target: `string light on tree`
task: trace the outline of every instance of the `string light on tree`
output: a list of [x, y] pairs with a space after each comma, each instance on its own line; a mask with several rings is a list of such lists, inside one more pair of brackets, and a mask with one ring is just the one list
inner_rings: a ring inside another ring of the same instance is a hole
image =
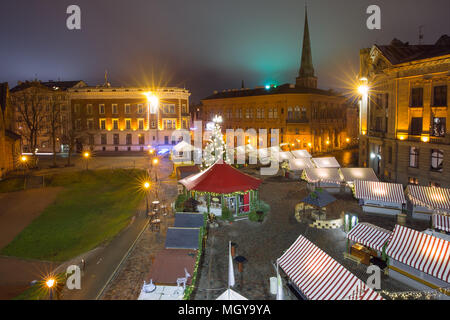
[[219, 160], [225, 160], [225, 162], [230, 163], [225, 151], [225, 144], [221, 130], [222, 117], [217, 115], [213, 119], [214, 125], [212, 131], [211, 136], [204, 150], [204, 154], [203, 167], [205, 169], [211, 166]]

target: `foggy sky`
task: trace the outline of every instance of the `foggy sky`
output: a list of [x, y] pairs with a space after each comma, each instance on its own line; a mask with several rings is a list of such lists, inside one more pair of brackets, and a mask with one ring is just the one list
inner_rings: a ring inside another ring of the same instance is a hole
[[[114, 85], [138, 85], [159, 84], [185, 87], [192, 91], [191, 101], [198, 101], [216, 90], [240, 87], [243, 79], [247, 88], [268, 84], [294, 83], [299, 69], [304, 20], [304, 0], [69, 0], [2, 0], [0, 15], [0, 81], [8, 81], [13, 88], [19, 80], [39, 79], [44, 80], [85, 80], [90, 86], [103, 83], [105, 69], [109, 70], [109, 81]], [[367, 1], [363, 0], [309, 0], [308, 11], [313, 60], [319, 87], [340, 89], [343, 85], [342, 79], [359, 70], [359, 49], [375, 44], [387, 44], [395, 37], [415, 45], [418, 41], [418, 27], [423, 24], [424, 43], [434, 43], [443, 34], [450, 34], [450, 0], [415, 0]], [[69, 31], [66, 27], [66, 7], [72, 4], [80, 5], [82, 13], [82, 31]], [[366, 25], [366, 7], [374, 3], [381, 7], [381, 30], [367, 30]]]

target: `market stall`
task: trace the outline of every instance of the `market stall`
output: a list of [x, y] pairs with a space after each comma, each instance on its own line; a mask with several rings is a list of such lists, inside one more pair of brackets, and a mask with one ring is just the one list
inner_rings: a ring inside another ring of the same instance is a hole
[[314, 168], [314, 164], [311, 162], [310, 158], [294, 158], [296, 159], [291, 159], [285, 167], [288, 173], [288, 177], [292, 179], [297, 179], [301, 178], [302, 173], [305, 168]]
[[352, 192], [351, 191], [354, 186], [354, 182], [357, 180], [370, 181], [375, 181], [375, 182], [379, 181], [379, 180], [374, 171], [372, 168], [340, 168], [339, 170], [342, 178], [346, 185], [346, 191]]
[[412, 185], [408, 185], [405, 192], [409, 201], [408, 204], [408, 210], [412, 212], [413, 218], [429, 220], [432, 214], [435, 213], [450, 214], [450, 189], [425, 186]]
[[312, 158], [312, 162], [314, 163], [317, 168], [339, 168], [341, 167], [336, 158], [332, 157], [323, 157], [321, 158]]
[[297, 206], [297, 210], [304, 215], [309, 212], [311, 220], [326, 220], [326, 207], [330, 204], [337, 200], [337, 199], [330, 194], [326, 191], [319, 188], [311, 192], [308, 196], [301, 200]]
[[312, 158], [311, 154], [306, 150], [292, 150], [291, 152], [294, 156], [296, 158]]
[[277, 261], [282, 269], [290, 279], [291, 284], [293, 284], [301, 296], [309, 300], [382, 300], [383, 298], [370, 288], [363, 282], [323, 251], [303, 236], [299, 236], [297, 240], [290, 247]]
[[414, 288], [421, 290], [427, 290], [440, 288], [444, 288], [443, 294], [442, 298], [450, 299], [450, 242], [397, 224], [394, 229], [392, 238], [387, 247], [386, 252], [389, 257], [389, 275], [394, 278], [405, 283]]
[[179, 181], [185, 188], [185, 192], [201, 203], [197, 207], [200, 212], [207, 212], [221, 217], [223, 208], [227, 208], [234, 216], [241, 212], [249, 212], [255, 209], [254, 205], [259, 196], [258, 189], [263, 180], [261, 180], [250, 176], [240, 171], [225, 163], [219, 161], [204, 171], [186, 178]]
[[402, 211], [403, 205], [407, 203], [403, 191], [403, 186], [399, 184], [381, 182], [356, 180], [354, 186], [354, 195], [360, 202], [360, 204], [365, 212], [367, 212], [393, 215], [400, 214]]
[[192, 276], [194, 272], [197, 254], [197, 250], [173, 249], [161, 249], [152, 260], [150, 270], [144, 281], [145, 281], [140, 294], [138, 300], [181, 300], [184, 295], [184, 291], [186, 287], [192, 284]]
[[171, 159], [174, 163], [183, 162], [191, 163], [193, 161], [192, 152], [193, 152], [200, 149], [197, 148], [185, 141], [181, 141], [176, 145], [172, 148], [172, 157]]
[[185, 228], [200, 228], [205, 227], [205, 219], [204, 214], [200, 213], [180, 212], [176, 212], [175, 215], [174, 227]]
[[432, 216], [432, 225], [434, 229], [440, 230], [446, 232], [450, 232], [450, 215], [446, 215], [434, 214]]
[[165, 245], [165, 249], [188, 249], [197, 250], [199, 249], [200, 233], [200, 228], [189, 228], [183, 227], [185, 228], [175, 227], [169, 227], [167, 230]]
[[338, 168], [304, 168], [302, 175], [302, 179], [308, 182], [307, 186], [308, 190], [314, 190], [317, 188], [322, 188], [331, 193], [339, 193], [345, 191], [345, 185], [343, 184], [343, 180], [339, 172]]
[[347, 235], [347, 238], [354, 243], [349, 247], [350, 254], [358, 258], [364, 264], [369, 265], [372, 257], [379, 257], [382, 252], [384, 247], [392, 234], [392, 232], [369, 223], [362, 222], [357, 224]]

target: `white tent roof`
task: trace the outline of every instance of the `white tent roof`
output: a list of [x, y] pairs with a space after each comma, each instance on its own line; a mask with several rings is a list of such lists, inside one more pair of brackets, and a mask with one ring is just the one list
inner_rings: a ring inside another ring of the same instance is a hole
[[294, 159], [291, 159], [289, 162], [289, 170], [295, 171], [299, 171], [304, 169], [307, 168], [314, 168], [314, 164], [311, 162], [310, 158], [298, 158]]
[[339, 173], [339, 169], [335, 168], [305, 168], [304, 171], [306, 178], [306, 180], [310, 183], [322, 182], [327, 183], [334, 183], [339, 184], [343, 181]]
[[313, 163], [315, 164], [317, 168], [339, 168], [341, 167], [337, 160], [333, 157], [324, 157], [322, 158], [312, 158]]
[[343, 180], [348, 183], [348, 182], [352, 182], [352, 183], [356, 180], [375, 181], [379, 181], [373, 169], [371, 168], [341, 168], [340, 170]]
[[197, 148], [190, 144], [185, 141], [182, 141], [173, 147], [173, 149], [174, 151], [179, 152], [188, 152], [196, 150]]
[[216, 300], [249, 300], [231, 289], [227, 289], [224, 293], [219, 296]]
[[306, 150], [293, 150], [295, 151], [291, 151], [291, 152], [295, 157], [296, 158], [310, 158], [312, 157], [310, 153]]
[[295, 158], [292, 154], [292, 153], [288, 151], [286, 152], [280, 152], [279, 155], [279, 159], [281, 163], [281, 161], [294, 160]]

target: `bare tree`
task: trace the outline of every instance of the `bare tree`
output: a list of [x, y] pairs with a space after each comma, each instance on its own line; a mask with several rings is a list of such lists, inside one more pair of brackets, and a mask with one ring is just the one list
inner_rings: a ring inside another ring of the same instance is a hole
[[52, 144], [53, 158], [53, 167], [57, 167], [56, 160], [56, 145], [57, 139], [62, 138], [60, 137], [61, 129], [61, 105], [55, 100], [57, 99], [52, 99], [51, 102], [48, 114], [48, 119], [47, 123], [49, 132], [51, 137]]
[[48, 102], [48, 96], [42, 92], [41, 84], [37, 84], [21, 91], [16, 96], [15, 101], [17, 105], [17, 110], [22, 119], [23, 127], [20, 133], [27, 141], [31, 152], [33, 156], [34, 164], [35, 166], [37, 164], [36, 157], [36, 151], [38, 144], [38, 137], [44, 128], [45, 126], [45, 106]]
[[83, 136], [82, 132], [76, 127], [74, 119], [71, 117], [69, 124], [66, 129], [66, 133], [62, 138], [63, 143], [68, 145], [68, 151], [67, 166], [71, 166], [71, 158], [74, 151], [77, 143]]

